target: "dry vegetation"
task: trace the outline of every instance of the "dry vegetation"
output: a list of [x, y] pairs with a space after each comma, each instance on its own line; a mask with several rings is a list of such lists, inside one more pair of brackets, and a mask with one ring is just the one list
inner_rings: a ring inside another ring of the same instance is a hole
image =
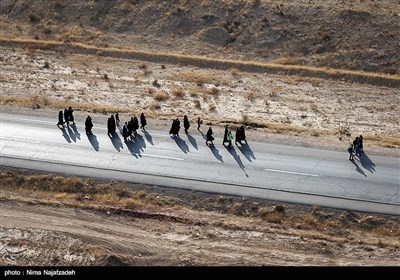
[[[169, 196], [163, 195], [164, 190], [149, 186], [99, 181], [88, 178], [67, 177], [55, 174], [42, 175], [30, 172], [10, 169], [0, 169], [0, 198], [4, 201], [36, 206], [24, 215], [40, 215], [46, 211], [42, 206], [58, 207], [58, 219], [64, 219], [65, 206], [92, 212], [90, 224], [94, 217], [108, 212], [107, 224], [116, 230], [115, 226], [119, 223], [131, 225], [129, 236], [136, 235], [134, 227], [147, 232], [147, 236], [130, 242], [146, 247], [153, 252], [148, 258], [158, 257], [152, 265], [163, 264], [160, 255], [166, 250], [173, 255], [182, 255], [174, 261], [170, 259], [170, 264], [185, 264], [184, 258], [191, 258], [194, 265], [226, 264], [277, 264], [284, 265], [299, 264], [297, 257], [286, 257], [295, 251], [297, 256], [307, 259], [305, 264], [314, 265], [357, 264], [363, 265], [374, 264], [395, 264], [398, 258], [400, 230], [399, 221], [394, 218], [342, 211], [323, 209], [316, 205], [310, 208], [237, 197], [209, 195], [184, 191], [169, 190]], [[130, 251], [116, 252], [117, 247], [111, 247], [97, 238], [86, 244], [91, 239], [81, 239], [76, 235], [72, 235], [75, 239], [73, 243], [88, 248], [81, 259], [70, 260], [69, 264], [79, 263], [83, 256], [90, 255], [92, 259], [87, 264], [102, 263], [107, 256], [115, 254], [121, 263], [136, 264], [144, 264], [144, 260], [137, 260]], [[200, 238], [203, 250], [207, 251], [206, 258], [190, 251], [191, 246], [195, 246]], [[165, 243], [165, 227], [169, 228], [168, 233], [175, 236], [174, 241]], [[196, 231], [194, 240], [184, 238], [190, 229]], [[3, 218], [10, 223], [7, 215], [9, 206], [2, 211]], [[31, 264], [40, 265], [44, 258], [38, 258], [36, 262], [29, 260]], [[227, 242], [228, 247], [215, 247], [217, 243]], [[60, 242], [58, 250], [64, 250], [66, 242]], [[47, 255], [53, 255], [56, 249], [51, 246]], [[222, 259], [216, 256], [221, 253], [231, 257]], [[14, 228], [14, 231], [28, 231], [24, 227]], [[68, 263], [64, 258], [52, 263]], [[26, 242], [15, 237], [13, 243]], [[275, 254], [274, 259], [260, 257]], [[162, 248], [156, 249], [155, 245], [163, 242]], [[96, 235], [102, 234], [104, 239], [106, 232], [97, 231]], [[110, 242], [116, 242], [115, 231]], [[368, 260], [359, 257], [368, 253]], [[19, 236], [32, 235], [31, 231]], [[163, 235], [154, 236], [154, 232], [159, 232]], [[69, 252], [74, 255], [76, 248]], [[246, 262], [242, 263], [235, 255]], [[281, 242], [274, 242], [277, 237]], [[38, 226], [36, 230], [45, 229]], [[99, 221], [97, 227], [103, 224]], [[235, 251], [232, 256], [230, 250]], [[231, 242], [236, 244], [233, 248]]]

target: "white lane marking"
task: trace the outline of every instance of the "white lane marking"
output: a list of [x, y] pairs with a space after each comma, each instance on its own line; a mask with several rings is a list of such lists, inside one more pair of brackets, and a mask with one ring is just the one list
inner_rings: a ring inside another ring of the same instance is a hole
[[142, 156], [144, 156], [158, 158], [170, 159], [179, 160], [183, 161], [185, 159], [181, 158], [172, 157], [164, 156], [155, 155], [147, 154], [142, 154]]
[[316, 174], [305, 173], [297, 172], [295, 172], [282, 170], [270, 169], [264, 169], [267, 171], [277, 172], [284, 173], [294, 174], [307, 176], [318, 177], [320, 176]]

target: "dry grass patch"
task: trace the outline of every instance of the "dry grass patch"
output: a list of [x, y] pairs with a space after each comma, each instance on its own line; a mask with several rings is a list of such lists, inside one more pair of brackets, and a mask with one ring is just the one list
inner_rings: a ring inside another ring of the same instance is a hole
[[185, 92], [183, 90], [180, 89], [172, 91], [172, 95], [176, 98], [174, 99], [179, 99], [184, 98], [185, 94]]
[[159, 103], [155, 102], [154, 102], [150, 104], [150, 109], [154, 110], [158, 110], [161, 109], [161, 105]]
[[197, 84], [202, 85], [206, 83], [210, 83], [213, 80], [212, 77], [206, 74], [197, 73], [193, 72], [184, 72], [179, 75], [179, 78], [183, 81], [189, 82], [193, 82]]
[[206, 94], [216, 97], [218, 97], [220, 93], [220, 90], [218, 88], [214, 87], [212, 88], [206, 92], [208, 93]]
[[168, 99], [169, 98], [168, 94], [167, 94], [163, 92], [157, 92], [154, 96], [153, 98], [157, 101], [164, 101]]
[[194, 100], [193, 103], [196, 109], [201, 109], [201, 104], [199, 100]]

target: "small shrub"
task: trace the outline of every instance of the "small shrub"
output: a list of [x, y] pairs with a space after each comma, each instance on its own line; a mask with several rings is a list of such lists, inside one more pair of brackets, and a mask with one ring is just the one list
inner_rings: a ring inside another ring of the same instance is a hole
[[174, 94], [175, 98], [182, 98], [186, 95], [185, 94], [183, 90], [174, 90], [172, 93], [173, 96]]
[[219, 94], [219, 89], [215, 87], [214, 87], [208, 91], [208, 94], [214, 96], [218, 96]]
[[166, 93], [162, 92], [158, 92], [154, 95], [154, 99], [158, 101], [163, 101], [168, 99], [168, 95]]
[[46, 60], [44, 63], [43, 69], [44, 68], [46, 69], [49, 68], [49, 62]]
[[147, 69], [147, 65], [143, 63], [138, 66], [139, 68], [140, 69], [144, 69], [142, 70]]
[[275, 206], [275, 208], [276, 212], [280, 212], [280, 213], [285, 211], [285, 207], [283, 205], [279, 204]]
[[107, 80], [109, 79], [107, 74], [105, 74], [107, 73], [103, 74], [102, 79]]
[[195, 108], [200, 109], [201, 109], [201, 105], [199, 100], [195, 100], [193, 101]]
[[152, 83], [153, 86], [158, 88], [158, 87], [162, 86], [158, 83], [158, 81], [156, 78]]
[[151, 104], [150, 107], [150, 108], [154, 110], [158, 110], [161, 109], [161, 105], [158, 103], [155, 102]]
[[36, 14], [31, 12], [30, 14], [29, 12], [29, 19], [31, 23], [36, 23], [40, 22], [40, 17]]

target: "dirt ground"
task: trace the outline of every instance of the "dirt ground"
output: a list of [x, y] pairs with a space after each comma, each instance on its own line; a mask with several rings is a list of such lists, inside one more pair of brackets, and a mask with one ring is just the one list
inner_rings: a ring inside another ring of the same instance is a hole
[[[144, 215], [140, 218], [108, 211], [96, 211], [60, 206], [56, 207], [5, 201], [4, 197], [9, 195], [1, 192], [0, 265], [114, 265], [185, 266], [189, 265], [204, 266], [223, 266], [227, 265], [240, 266], [276, 265], [281, 266], [377, 266], [397, 266], [400, 253], [400, 245], [398, 238], [378, 236], [366, 230], [351, 232], [338, 230], [335, 236], [325, 234], [317, 229], [304, 229], [299, 225], [295, 227], [267, 222], [254, 218], [247, 218], [202, 211], [176, 211], [172, 214], [160, 215], [155, 219]], [[182, 222], [172, 217], [183, 217]]]

